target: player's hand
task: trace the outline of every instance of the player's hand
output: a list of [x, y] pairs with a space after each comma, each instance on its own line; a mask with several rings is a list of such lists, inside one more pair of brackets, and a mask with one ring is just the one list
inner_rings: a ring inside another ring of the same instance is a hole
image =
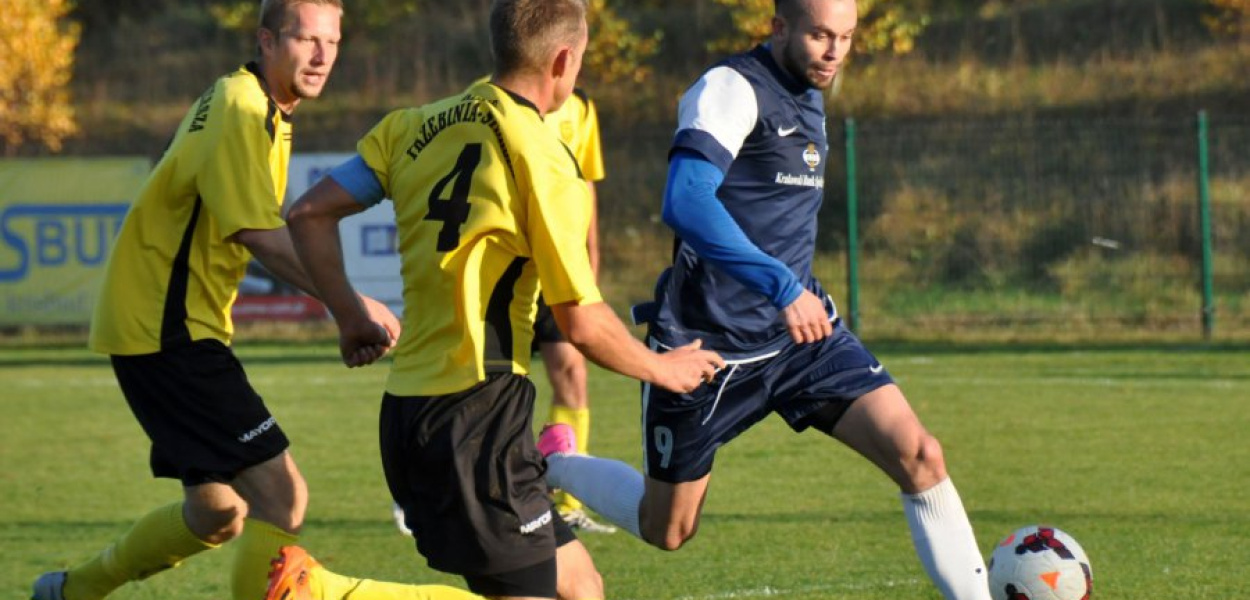
[[393, 348], [399, 339], [402, 329], [399, 319], [395, 315], [388, 306], [370, 297], [364, 295], [360, 295], [360, 299], [364, 303], [370, 319], [382, 327], [390, 335], [390, 341], [386, 349]]
[[833, 328], [824, 304], [815, 294], [808, 290], [804, 290], [798, 298], [784, 309], [784, 315], [789, 332], [795, 343], [800, 344], [819, 341], [832, 335]]
[[387, 330], [380, 324], [368, 319], [361, 319], [356, 323], [340, 325], [340, 351], [344, 364], [350, 368], [371, 364], [381, 358], [394, 344], [393, 340]]
[[724, 361], [716, 352], [701, 350], [701, 340], [692, 343], [658, 355], [664, 369], [654, 383], [666, 389], [679, 393], [689, 393], [704, 383], [711, 382], [717, 372], [725, 366]]

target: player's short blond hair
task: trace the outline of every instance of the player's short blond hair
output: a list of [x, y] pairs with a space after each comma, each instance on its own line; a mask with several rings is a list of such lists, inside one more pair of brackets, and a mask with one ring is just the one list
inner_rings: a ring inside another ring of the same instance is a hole
[[586, 31], [586, 0], [495, 0], [490, 15], [490, 38], [496, 73], [503, 74], [544, 68], [544, 63], [555, 49], [562, 45], [575, 45]]
[[259, 27], [279, 34], [288, 23], [293, 12], [293, 8], [301, 4], [311, 4], [338, 8], [341, 15], [343, 11], [343, 0], [262, 0], [260, 11]]

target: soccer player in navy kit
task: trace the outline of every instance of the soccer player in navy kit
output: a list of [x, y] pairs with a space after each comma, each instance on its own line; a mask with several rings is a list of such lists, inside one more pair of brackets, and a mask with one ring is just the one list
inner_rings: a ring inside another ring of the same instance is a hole
[[859, 16], [853, 0], [777, 0], [770, 43], [727, 59], [705, 72], [681, 99], [662, 216], [678, 235], [673, 264], [659, 279], [656, 302], [638, 308], [635, 315], [649, 324], [649, 342], [656, 348], [675, 348], [696, 340], [722, 355], [728, 365], [713, 381], [685, 395], [643, 386], [645, 478], [623, 463], [577, 454], [567, 427], [553, 424], [544, 430], [538, 447], [549, 457], [548, 482], [577, 496], [598, 513], [660, 549], [675, 550], [689, 540], [697, 529], [716, 449], [774, 412], [798, 432], [812, 427], [852, 447], [897, 483], [914, 545], [927, 573], [947, 599], [989, 599], [984, 565], [959, 495], [949, 479], [939, 442], [925, 429], [886, 370], [840, 322], [835, 307], [810, 272], [828, 147], [821, 90], [830, 86], [849, 51]]

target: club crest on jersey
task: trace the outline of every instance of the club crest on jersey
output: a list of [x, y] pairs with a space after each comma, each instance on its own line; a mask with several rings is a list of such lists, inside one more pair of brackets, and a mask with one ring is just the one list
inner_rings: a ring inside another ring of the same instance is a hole
[[803, 160], [808, 166], [810, 171], [814, 172], [821, 162], [821, 157], [815, 143], [809, 142], [802, 155]]
[[567, 144], [572, 144], [574, 135], [573, 123], [569, 120], [565, 120], [560, 123], [560, 135], [563, 141]]

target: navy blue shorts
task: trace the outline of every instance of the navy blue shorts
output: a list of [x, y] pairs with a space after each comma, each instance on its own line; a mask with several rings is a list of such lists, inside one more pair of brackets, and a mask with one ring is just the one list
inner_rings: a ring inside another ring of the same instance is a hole
[[687, 394], [678, 394], [648, 385], [643, 386], [642, 403], [645, 454], [644, 470], [649, 477], [669, 483], [694, 481], [710, 473], [716, 450], [773, 412], [778, 413], [797, 433], [812, 425], [810, 417], [819, 412], [823, 415], [840, 414], [856, 399], [871, 391], [894, 382], [891, 376], [857, 338], [838, 321], [831, 336], [817, 343], [799, 345], [790, 343], [773, 355], [731, 362], [712, 381]]
[[241, 471], [280, 455], [289, 445], [288, 439], [249, 382], [241, 365], [229, 347], [217, 340], [201, 340], [171, 346], [153, 354], [111, 357], [115, 374], [130, 408], [151, 441], [150, 465], [154, 476], [179, 479], [186, 487], [213, 482], [229, 482]]

